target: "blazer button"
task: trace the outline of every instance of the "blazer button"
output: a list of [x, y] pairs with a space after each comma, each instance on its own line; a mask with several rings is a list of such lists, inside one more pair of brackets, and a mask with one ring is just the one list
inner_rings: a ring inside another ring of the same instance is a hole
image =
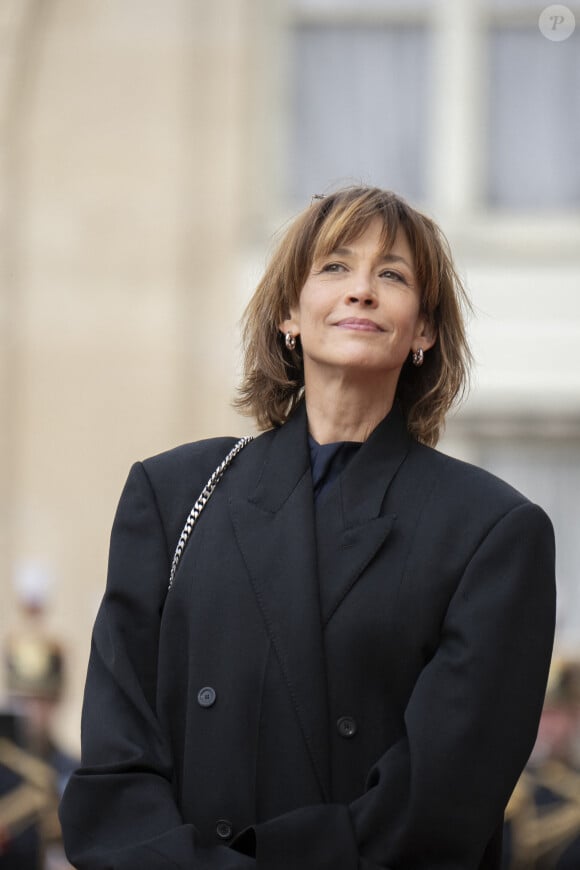
[[216, 694], [215, 690], [211, 687], [205, 687], [200, 689], [198, 693], [197, 698], [199, 705], [206, 708], [211, 706], [215, 703], [216, 699]]
[[216, 833], [218, 837], [222, 840], [227, 840], [231, 838], [233, 832], [233, 828], [232, 824], [229, 820], [225, 819], [219, 819], [216, 824]]
[[337, 730], [340, 736], [348, 739], [354, 737], [357, 731], [357, 723], [352, 717], [344, 716], [338, 719], [336, 724], [337, 726]]

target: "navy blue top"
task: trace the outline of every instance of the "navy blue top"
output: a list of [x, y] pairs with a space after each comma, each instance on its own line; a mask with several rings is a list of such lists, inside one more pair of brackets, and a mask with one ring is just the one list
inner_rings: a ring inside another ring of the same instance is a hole
[[361, 446], [362, 442], [340, 441], [322, 445], [315, 441], [312, 436], [308, 435], [314, 496], [315, 504], [321, 494], [340, 474]]

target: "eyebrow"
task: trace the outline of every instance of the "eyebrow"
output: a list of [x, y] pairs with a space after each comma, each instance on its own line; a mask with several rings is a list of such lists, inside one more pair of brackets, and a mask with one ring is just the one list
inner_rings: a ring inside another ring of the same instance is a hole
[[[393, 254], [389, 252], [386, 252], [380, 256], [380, 263], [402, 263], [410, 269], [412, 269], [411, 264], [404, 258], [398, 255]], [[345, 255], [352, 256], [354, 252], [350, 248], [340, 246], [330, 253], [332, 254]]]

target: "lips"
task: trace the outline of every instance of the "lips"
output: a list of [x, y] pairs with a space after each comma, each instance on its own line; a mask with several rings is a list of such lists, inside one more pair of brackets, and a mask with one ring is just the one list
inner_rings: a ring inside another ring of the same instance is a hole
[[365, 332], [382, 332], [384, 331], [378, 324], [371, 320], [359, 318], [346, 318], [336, 323], [335, 325], [342, 328]]

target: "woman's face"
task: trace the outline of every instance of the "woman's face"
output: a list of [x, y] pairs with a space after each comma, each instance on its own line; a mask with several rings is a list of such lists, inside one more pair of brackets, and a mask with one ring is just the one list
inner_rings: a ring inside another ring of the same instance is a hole
[[301, 336], [305, 381], [307, 387], [309, 379], [331, 377], [340, 370], [345, 374], [379, 375], [394, 390], [402, 367], [411, 351], [420, 347], [425, 351], [433, 345], [435, 337], [420, 309], [420, 289], [417, 284], [412, 254], [405, 234], [400, 229], [391, 249], [386, 253], [381, 245], [382, 223], [377, 216], [358, 239], [314, 262], [300, 295], [298, 305], [290, 311], [290, 317], [280, 324], [281, 331]]

